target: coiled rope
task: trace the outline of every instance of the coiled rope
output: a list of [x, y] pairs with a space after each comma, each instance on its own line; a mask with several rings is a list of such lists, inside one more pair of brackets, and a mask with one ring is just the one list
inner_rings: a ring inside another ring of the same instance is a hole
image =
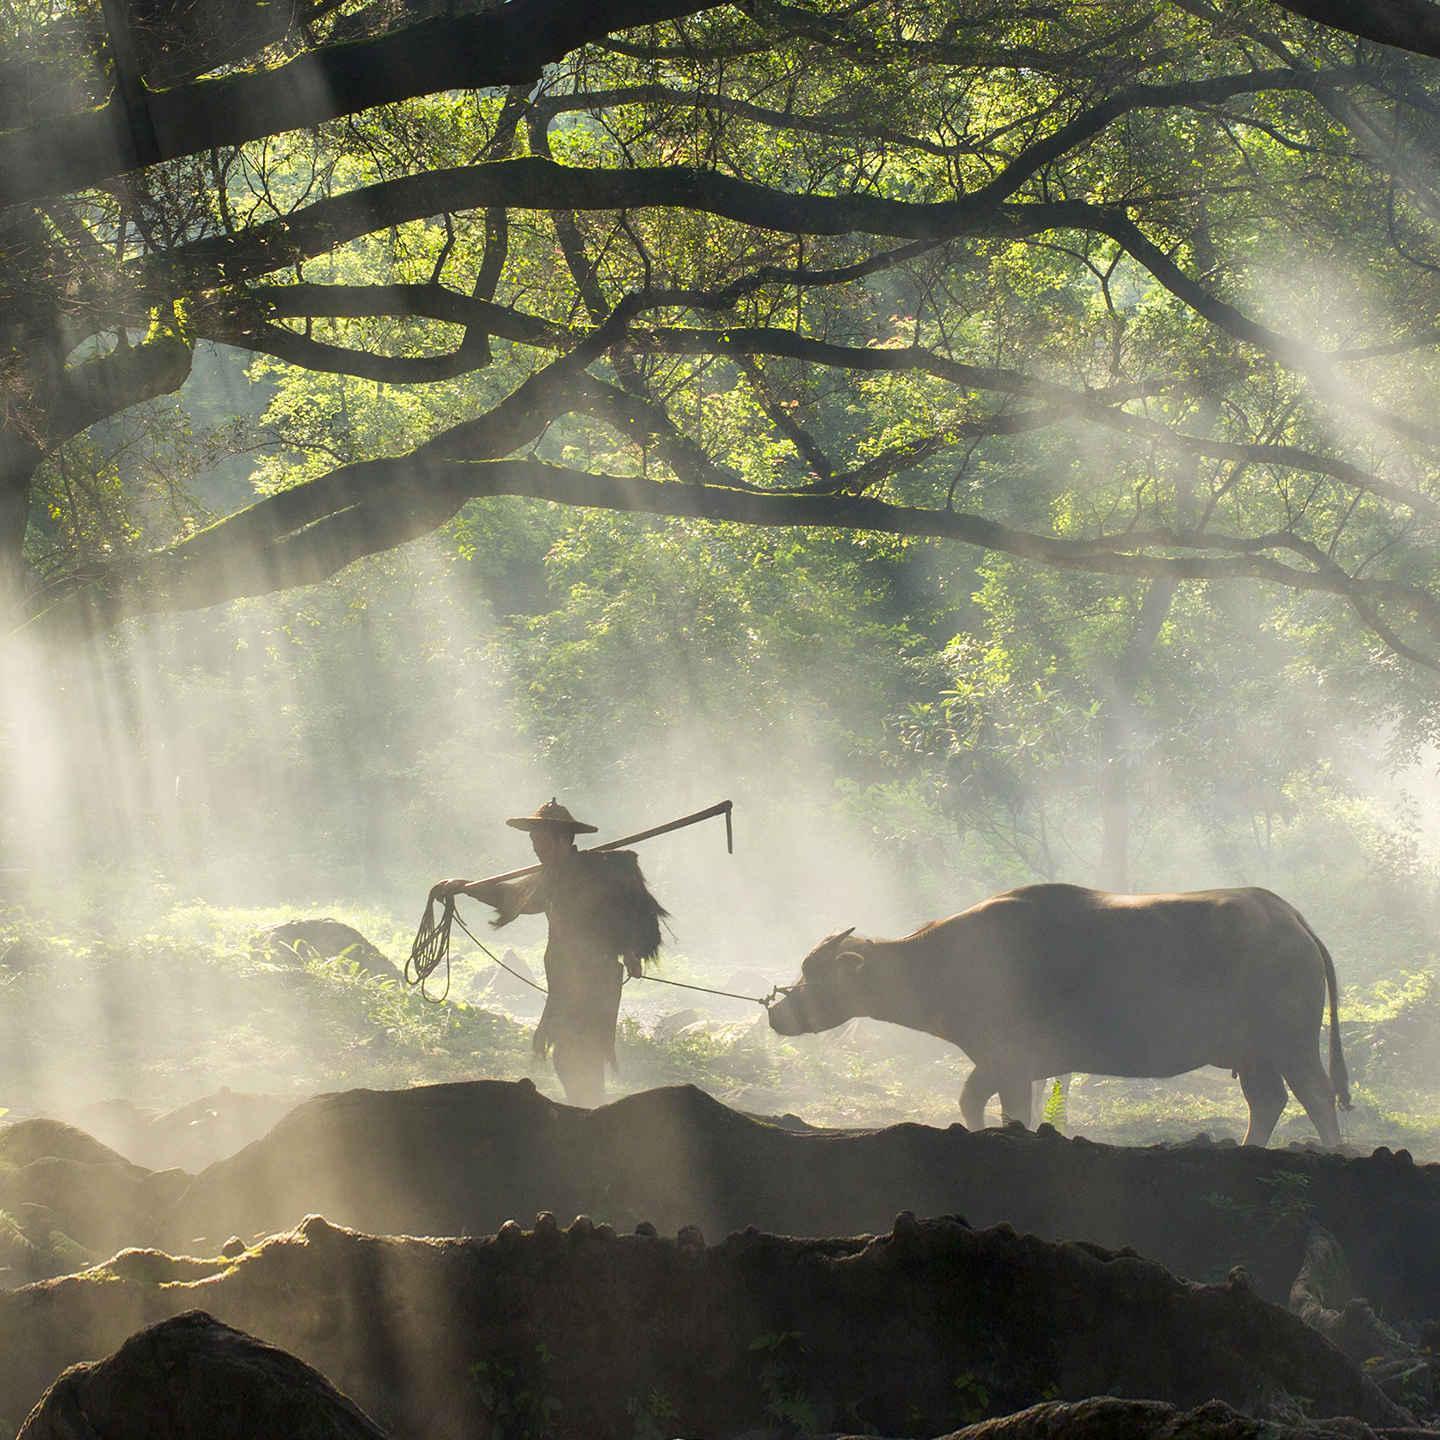
[[[422, 998], [433, 1003], [444, 1003], [448, 996], [451, 984], [450, 933], [452, 924], [457, 924], [483, 954], [503, 970], [542, 994], [548, 994], [547, 989], [500, 959], [473, 933], [458, 914], [454, 896], [444, 898], [442, 915], [437, 923], [434, 917], [434, 900], [428, 903], [405, 969], [406, 984], [419, 985]], [[443, 959], [445, 967], [445, 987], [439, 995], [430, 995], [425, 984]]]

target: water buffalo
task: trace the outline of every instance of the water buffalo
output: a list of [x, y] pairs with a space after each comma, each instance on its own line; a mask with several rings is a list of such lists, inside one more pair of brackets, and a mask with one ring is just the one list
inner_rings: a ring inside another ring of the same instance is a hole
[[[963, 1121], [972, 1130], [983, 1126], [986, 1103], [998, 1090], [1005, 1119], [1031, 1123], [1032, 1080], [1072, 1072], [1143, 1077], [1171, 1076], [1209, 1064], [1237, 1074], [1251, 1113], [1245, 1144], [1266, 1145], [1286, 1103], [1287, 1081], [1327, 1146], [1339, 1145], [1336, 1101], [1349, 1108], [1348, 1083], [1336, 1016], [1336, 977], [1330, 953], [1297, 911], [1274, 893], [1255, 888], [1147, 895], [1113, 894], [1064, 884], [1041, 884], [1008, 891], [897, 940], [864, 939], [847, 930], [824, 939], [804, 960], [801, 979], [768, 1011], [772, 1028], [786, 1036], [827, 1030], [861, 1014], [927, 1032], [956, 1044], [975, 1061], [960, 1098]], [[1328, 1078], [1316, 1046], [1328, 989], [1330, 1014], [1330, 1069]]]

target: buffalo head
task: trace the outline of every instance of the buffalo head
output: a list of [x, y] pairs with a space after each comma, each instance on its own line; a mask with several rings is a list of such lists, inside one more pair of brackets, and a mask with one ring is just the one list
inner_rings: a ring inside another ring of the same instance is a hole
[[852, 938], [854, 926], [825, 938], [803, 960], [801, 978], [795, 985], [783, 988], [783, 997], [769, 1007], [768, 1015], [771, 1028], [784, 1035], [797, 1035], [830, 1029], [866, 1012], [865, 951], [867, 941]]

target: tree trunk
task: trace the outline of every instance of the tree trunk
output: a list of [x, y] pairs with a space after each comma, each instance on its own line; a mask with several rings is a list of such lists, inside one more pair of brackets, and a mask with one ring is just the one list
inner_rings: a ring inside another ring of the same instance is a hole
[[[1136, 697], [1179, 584], [1174, 578], [1157, 578], [1148, 584], [1131, 634], [1110, 676], [1108, 693], [1102, 697], [1099, 796], [1101, 823], [1099, 882], [1103, 888], [1124, 893], [1130, 889], [1131, 770], [1134, 737], [1142, 721]], [[1180, 533], [1187, 533], [1197, 522], [1199, 456], [1193, 454], [1184, 458], [1175, 473], [1175, 523]], [[1194, 237], [1195, 254], [1203, 275], [1209, 275], [1216, 261], [1207, 223], [1202, 222]], [[1220, 407], [1214, 395], [1203, 395], [1197, 408], [1195, 431], [1207, 437], [1215, 426]]]
[[24, 542], [28, 521], [31, 480], [40, 457], [33, 447], [13, 437], [0, 434], [0, 642], [24, 618], [26, 598], [33, 585], [33, 577], [24, 559]]
[[1139, 688], [1179, 584], [1172, 578], [1151, 580], [1145, 591], [1132, 633], [1112, 672], [1101, 712], [1099, 803], [1101, 819], [1099, 882], [1104, 889], [1123, 892], [1129, 890], [1129, 850], [1131, 807], [1130, 777], [1133, 737], [1141, 722], [1137, 699]]
[[1125, 729], [1114, 712], [1114, 702], [1106, 706], [1101, 722], [1101, 764], [1099, 784], [1099, 804], [1101, 824], [1101, 840], [1098, 873], [1100, 887], [1111, 891], [1124, 892], [1129, 888], [1128, 862], [1130, 825], [1129, 762], [1124, 750]]

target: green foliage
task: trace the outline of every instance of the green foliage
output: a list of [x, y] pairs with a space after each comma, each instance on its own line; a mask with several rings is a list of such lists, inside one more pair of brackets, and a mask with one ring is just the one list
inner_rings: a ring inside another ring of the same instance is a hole
[[627, 1402], [626, 1409], [633, 1421], [632, 1440], [671, 1440], [675, 1432], [674, 1425], [678, 1415], [673, 1403], [662, 1390], [652, 1389], [642, 1398], [631, 1397]]
[[955, 1419], [961, 1425], [973, 1424], [985, 1418], [989, 1410], [991, 1399], [989, 1387], [974, 1373], [967, 1371], [955, 1379], [953, 1387], [955, 1395]]
[[552, 1356], [541, 1343], [529, 1354], [471, 1362], [468, 1372], [479, 1402], [489, 1420], [489, 1432], [499, 1440], [544, 1440], [553, 1433], [556, 1418], [562, 1408], [562, 1402], [548, 1390], [546, 1377]]
[[1044, 1104], [1041, 1118], [1043, 1123], [1048, 1124], [1063, 1132], [1067, 1127], [1067, 1118], [1068, 1104], [1065, 1091], [1060, 1080], [1056, 1079], [1052, 1083]]
[[[1436, 871], [1420, 807], [1395, 804], [1392, 781], [1440, 731], [1436, 698], [1336, 602], [1285, 590], [1182, 584], [1135, 657], [1149, 583], [896, 537], [659, 521], [502, 499], [468, 504], [432, 542], [378, 558], [311, 592], [152, 625], [117, 644], [147, 770], [206, 778], [208, 822], [162, 846], [153, 816], [85, 814], [86, 863], [129, 847], [170, 873], [217, 848], [203, 891], [249, 903], [330, 891], [398, 904], [401, 879], [491, 857], [489, 822], [525, 786], [618, 796], [702, 775], [853, 837], [892, 872], [912, 919], [1036, 877], [1159, 888], [1260, 882], [1293, 897], [1328, 938], [1350, 985], [1424, 966]], [[1046, 386], [1125, 390], [1130, 419], [1218, 443], [1335, 447], [1337, 427], [1308, 382], [1215, 329], [1105, 234], [1061, 230], [968, 237], [840, 286], [765, 285], [722, 314], [673, 308], [655, 323], [732, 334], [751, 325], [871, 351], [916, 345], [1036, 380], [1017, 395], [914, 371], [827, 370], [797, 359], [647, 350], [594, 363], [595, 377], [658, 398], [727, 484], [813, 485], [820, 462], [843, 474], [903, 452], [865, 491], [889, 502], [964, 510], [1073, 541], [1206, 520], [1219, 537], [1295, 531], [1324, 555], [1427, 584], [1434, 562], [1423, 528], [1331, 477], [1230, 462], [1057, 414], [979, 438], [974, 431], [1041, 405]], [[567, 57], [547, 74], [543, 98], [567, 103], [547, 129], [498, 135], [507, 102], [491, 92], [430, 95], [241, 147], [223, 170], [180, 168], [146, 202], [187, 236], [394, 178], [543, 150], [567, 167], [689, 166], [804, 193], [919, 200], [969, 194], [1112, 83], [1182, 83], [1251, 69], [1250, 40], [1178, 7], [1068, 5], [947, 20], [904, 1], [856, 9], [824, 2], [754, 47], [755, 16], [715, 12], [684, 21], [685, 43], [648, 60], [605, 46]], [[1219, 295], [1329, 351], [1434, 308], [1435, 269], [1411, 263], [1429, 229], [1387, 190], [1337, 115], [1305, 95], [1266, 90], [1216, 111], [1189, 105], [1136, 110], [1027, 177], [1011, 199], [1122, 204], [1162, 249]], [[57, 572], [153, 548], [248, 500], [292, 490], [339, 466], [402, 453], [489, 411], [557, 350], [491, 336], [486, 362], [445, 378], [403, 384], [200, 347], [185, 391], [67, 441], [41, 468], [31, 555]], [[762, 266], [839, 267], [872, 254], [875, 238], [852, 232], [793, 240], [678, 206], [580, 212], [568, 222], [590, 268], [571, 265], [550, 212], [511, 208], [495, 303], [578, 335], [593, 309], [645, 284], [721, 286]], [[266, 284], [473, 286], [495, 216], [445, 208], [337, 245]], [[679, 482], [674, 456], [657, 438], [580, 411], [559, 417], [526, 452], [579, 469]], [[416, 362], [454, 351], [463, 327], [403, 314], [274, 322], [336, 351]], [[1416, 348], [1365, 360], [1361, 385], [1396, 410], [1424, 409], [1436, 361]], [[189, 341], [204, 307], [164, 302], [151, 337]], [[1337, 63], [1325, 32], [1292, 25], [1284, 41], [1307, 66]], [[1399, 56], [1385, 93], [1429, 95], [1434, 78]], [[83, 222], [115, 229], [118, 200], [96, 192]], [[752, 106], [829, 119], [818, 131], [764, 118]], [[567, 108], [576, 92], [634, 93], [644, 100]], [[1365, 464], [1390, 464], [1389, 440], [1360, 435]], [[708, 43], [733, 50], [717, 72], [703, 56]], [[741, 107], [703, 102], [717, 86]]]
[[788, 1432], [813, 1435], [820, 1427], [816, 1405], [806, 1392], [802, 1375], [802, 1358], [805, 1352], [800, 1332], [787, 1331], [762, 1334], [750, 1342], [749, 1351], [757, 1360], [757, 1378], [764, 1400], [765, 1413]]

